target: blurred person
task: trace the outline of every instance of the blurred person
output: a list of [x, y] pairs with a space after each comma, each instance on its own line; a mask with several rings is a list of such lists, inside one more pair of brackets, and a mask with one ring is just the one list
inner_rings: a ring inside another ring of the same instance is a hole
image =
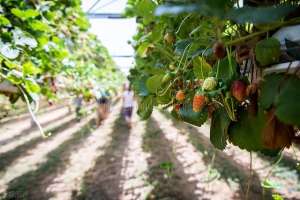
[[97, 110], [97, 118], [96, 125], [99, 126], [100, 126], [102, 121], [107, 118], [109, 111], [109, 93], [107, 91], [103, 92], [100, 89], [100, 95], [97, 96], [96, 99], [98, 105]]
[[81, 94], [78, 95], [78, 93], [74, 99], [75, 110], [76, 116], [77, 121], [80, 121], [82, 114], [81, 110], [82, 110], [83, 99], [83, 95]]
[[122, 97], [123, 104], [122, 108], [123, 112], [123, 115], [128, 126], [130, 129], [132, 126], [132, 125], [131, 121], [133, 109], [134, 103], [134, 94], [132, 90], [130, 85], [128, 85], [124, 87], [124, 89]]

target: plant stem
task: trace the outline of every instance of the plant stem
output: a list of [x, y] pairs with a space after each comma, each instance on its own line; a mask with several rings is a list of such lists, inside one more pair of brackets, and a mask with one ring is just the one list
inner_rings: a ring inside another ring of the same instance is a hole
[[182, 26], [185, 22], [192, 14], [190, 14], [186, 16], [181, 22], [176, 32], [174, 33], [178, 34], [181, 29]]
[[220, 61], [218, 59], [217, 64], [217, 68], [216, 77], [218, 80], [219, 73], [219, 69]]
[[282, 22], [266, 29], [261, 31], [255, 32], [251, 34], [245, 36], [237, 39], [235, 40], [230, 41], [224, 44], [227, 46], [237, 45], [238, 44], [245, 41], [257, 36], [264, 34], [274, 29], [279, 28], [283, 26], [296, 24], [300, 23], [300, 18], [296, 18], [298, 19], [293, 19], [288, 21]]
[[17, 86], [21, 92], [25, 100], [27, 107], [32, 119], [38, 127], [40, 132], [41, 133], [43, 137], [47, 137], [48, 136], [44, 133], [43, 129], [38, 121], [35, 116], [35, 115], [32, 110], [30, 104], [29, 100], [26, 94], [25, 95], [25, 91], [21, 88], [23, 87]]

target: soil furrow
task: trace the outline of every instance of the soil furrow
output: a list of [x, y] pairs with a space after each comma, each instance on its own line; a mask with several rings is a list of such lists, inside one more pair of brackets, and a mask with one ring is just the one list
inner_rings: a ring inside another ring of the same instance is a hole
[[120, 115], [113, 125], [112, 137], [111, 142], [104, 148], [104, 154], [96, 159], [94, 167], [87, 172], [84, 178], [80, 191], [74, 194], [72, 199], [83, 200], [117, 200], [122, 192], [122, 186], [121, 182], [122, 178], [122, 158], [124, 157], [125, 151], [128, 146], [129, 134], [129, 130], [124, 121], [121, 115]]
[[[44, 156], [44, 161], [32, 169], [10, 181], [8, 185], [7, 190], [4, 197], [5, 200], [12, 199], [16, 200], [19, 199], [23, 199], [38, 200], [49, 199], [48, 194], [43, 192], [48, 183], [44, 184], [44, 180], [47, 180], [47, 178], [52, 176], [64, 169], [65, 164], [68, 162], [68, 158], [71, 152], [75, 151], [80, 148], [81, 144], [90, 134], [94, 130], [93, 127], [95, 123], [94, 119], [90, 119], [85, 122], [83, 126], [77, 127], [76, 131], [73, 131], [69, 138], [60, 143], [56, 148], [49, 152]], [[11, 197], [11, 194], [18, 194], [20, 197]]]
[[14, 179], [30, 171], [37, 169], [39, 165], [47, 160], [46, 157], [47, 154], [55, 149], [69, 139], [75, 133], [83, 127], [94, 117], [90, 116], [83, 120], [79, 123], [68, 129], [67, 129], [60, 133], [54, 136], [53, 140], [46, 141], [40, 144], [35, 148], [28, 152], [28, 155], [16, 160], [17, 161], [13, 162], [11, 166], [9, 166], [8, 170], [1, 174], [0, 187], [0, 192], [4, 192], [7, 188], [7, 184]]
[[134, 123], [134, 128], [131, 129], [127, 148], [124, 155], [122, 162], [122, 173], [121, 171], [122, 179], [121, 183], [122, 187], [122, 192], [118, 199], [127, 200], [141, 199], [145, 199], [153, 188], [152, 186], [147, 183], [145, 179], [147, 172], [149, 169], [148, 165], [147, 160], [150, 156], [149, 153], [143, 152], [143, 139], [145, 132], [146, 126], [144, 121], [140, 121], [137, 115], [134, 115], [133, 119]]
[[[79, 190], [82, 183], [83, 178], [86, 172], [93, 167], [95, 159], [99, 156], [103, 155], [104, 151], [101, 149], [111, 141], [111, 135], [113, 122], [117, 119], [117, 117], [120, 112], [120, 105], [117, 105], [112, 111], [107, 119], [103, 122], [101, 126], [90, 135], [77, 151], [73, 151], [69, 157], [69, 161], [64, 168], [66, 169], [52, 178], [50, 180], [48, 176], [46, 180], [42, 181], [44, 185], [47, 186], [46, 191], [42, 191], [50, 194], [48, 199], [56, 200], [54, 199], [61, 199], [66, 200], [71, 199], [72, 195], [75, 191]], [[84, 160], [81, 159], [84, 158]]]
[[235, 199], [235, 193], [238, 189], [236, 186], [218, 178], [218, 174], [213, 171], [211, 167], [211, 163], [204, 162], [205, 154], [198, 151], [189, 141], [188, 135], [184, 135], [179, 132], [179, 130], [174, 127], [172, 121], [163, 116], [160, 112], [154, 111], [152, 115], [154, 120], [158, 127], [163, 132], [162, 137], [164, 138], [166, 145], [170, 145], [171, 150], [167, 151], [173, 153], [175, 169], [177, 168], [180, 172], [179, 174], [181, 179], [182, 185], [180, 188], [185, 197], [181, 198], [175, 198], [178, 199]]
[[[15, 123], [16, 124], [9, 124], [5, 126], [1, 127], [0, 132], [1, 132], [0, 137], [0, 144], [2, 145], [6, 144], [19, 136], [29, 132], [35, 129], [36, 129], [36, 127], [31, 125], [31, 121], [30, 119], [26, 119]], [[45, 125], [47, 122], [52, 120], [59, 119], [64, 116], [68, 113], [68, 110], [65, 106], [61, 108], [54, 111], [45, 113], [40, 116], [36, 117], [40, 123]], [[53, 113], [51, 112], [55, 112], [55, 114]]]
[[39, 132], [36, 132], [27, 136], [24, 140], [18, 140], [10, 145], [9, 145], [4, 153], [0, 154], [0, 171], [2, 171], [6, 169], [13, 161], [22, 156], [26, 155], [28, 151], [36, 147], [38, 144], [47, 140], [50, 140], [55, 137], [52, 137], [65, 129], [71, 128], [76, 122], [76, 121], [75, 117], [69, 117], [67, 118], [66, 118], [62, 121], [57, 126], [53, 126], [53, 128], [48, 129], [51, 134], [52, 132], [51, 137], [43, 138]]

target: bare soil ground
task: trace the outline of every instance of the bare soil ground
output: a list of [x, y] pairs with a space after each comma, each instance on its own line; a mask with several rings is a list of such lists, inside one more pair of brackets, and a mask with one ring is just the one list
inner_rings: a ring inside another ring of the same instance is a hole
[[[209, 140], [209, 130], [207, 125], [200, 128], [192, 126], [172, 120], [169, 115], [156, 110], [148, 121], [140, 121], [135, 113], [133, 120], [133, 128], [129, 129], [125, 123], [120, 111], [120, 104], [116, 103], [113, 107], [109, 117], [97, 128], [94, 123], [95, 113], [90, 113], [79, 122], [75, 121], [74, 113], [68, 113], [66, 106], [51, 110], [39, 116], [46, 129], [52, 132], [52, 136], [48, 138], [41, 137], [35, 128], [31, 127], [29, 118], [23, 118], [13, 123], [2, 124], [0, 128], [0, 199], [29, 200], [139, 200], [206, 200], [255, 199], [273, 199], [272, 194], [280, 194], [286, 199], [300, 199], [300, 173], [297, 169], [299, 149], [291, 150], [284, 153], [282, 161], [277, 165], [273, 165], [275, 160], [253, 152], [253, 169], [250, 183], [249, 154], [231, 145], [223, 152], [214, 149]], [[274, 182], [277, 188], [271, 190], [264, 189], [261, 185], [268, 173], [269, 179]]]

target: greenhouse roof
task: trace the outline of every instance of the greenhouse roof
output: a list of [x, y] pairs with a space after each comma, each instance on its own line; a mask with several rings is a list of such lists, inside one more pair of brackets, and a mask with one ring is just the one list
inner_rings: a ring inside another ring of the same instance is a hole
[[124, 10], [126, 6], [126, 0], [83, 0], [82, 3], [83, 10], [84, 10], [89, 18], [91, 25], [90, 31], [98, 36], [98, 37], [107, 48], [117, 65], [123, 72], [127, 74], [133, 63], [133, 56], [134, 52], [132, 48], [128, 43], [128, 42], [136, 32], [136, 26], [135, 19], [121, 18], [120, 17]]

